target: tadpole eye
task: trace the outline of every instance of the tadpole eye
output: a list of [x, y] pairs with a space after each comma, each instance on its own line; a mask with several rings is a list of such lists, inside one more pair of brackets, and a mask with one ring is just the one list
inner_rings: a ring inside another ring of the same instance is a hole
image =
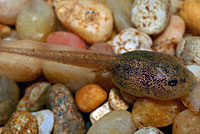
[[175, 86], [178, 82], [178, 80], [177, 79], [173, 79], [168, 81], [168, 85], [173, 86]]

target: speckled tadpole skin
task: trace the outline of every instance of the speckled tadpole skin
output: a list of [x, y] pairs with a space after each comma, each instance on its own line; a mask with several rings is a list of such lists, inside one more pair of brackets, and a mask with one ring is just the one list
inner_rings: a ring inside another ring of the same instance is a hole
[[116, 61], [113, 68], [112, 73], [112, 79], [115, 84], [121, 89], [133, 95], [141, 97], [148, 97], [165, 100], [178, 98], [187, 94], [195, 88], [196, 82], [196, 77], [176, 58], [172, 56], [160, 53], [147, 51], [136, 51], [127, 53], [117, 56], [120, 57]]
[[80, 113], [79, 113], [73, 97], [69, 90], [63, 85], [59, 84], [56, 84], [49, 89], [47, 95], [47, 102], [51, 110], [53, 111], [55, 119], [54, 126], [53, 134], [84, 134], [85, 132], [85, 124], [83, 119]]

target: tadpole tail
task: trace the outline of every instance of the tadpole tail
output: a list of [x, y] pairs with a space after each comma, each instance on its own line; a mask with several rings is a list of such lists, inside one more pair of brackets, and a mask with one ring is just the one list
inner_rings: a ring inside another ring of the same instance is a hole
[[99, 53], [89, 52], [71, 51], [53, 50], [48, 49], [44, 49], [44, 47], [35, 49], [36, 48], [16, 48], [12, 47], [0, 46], [0, 52], [4, 52], [21, 55], [39, 58], [40, 59], [51, 61], [60, 63], [67, 64], [84, 67], [89, 68], [91, 68], [103, 70], [108, 70], [108, 71], [112, 69], [113, 62], [116, 60], [116, 56], [103, 54]]

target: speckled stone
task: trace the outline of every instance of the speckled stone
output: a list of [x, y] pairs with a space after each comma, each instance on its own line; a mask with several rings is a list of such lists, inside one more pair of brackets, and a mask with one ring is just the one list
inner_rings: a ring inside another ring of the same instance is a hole
[[27, 88], [24, 96], [20, 101], [17, 106], [17, 110], [24, 110], [32, 112], [32, 111], [36, 111], [42, 109], [42, 107], [43, 107], [45, 103], [45, 99], [47, 91], [50, 87], [51, 86], [50, 83], [46, 82], [39, 82], [37, 83], [36, 83]]
[[19, 89], [16, 83], [12, 80], [6, 77], [0, 77], [0, 125], [4, 124], [9, 118], [11, 114], [15, 111], [17, 104], [19, 100]]
[[11, 117], [5, 126], [2, 131], [2, 134], [38, 134], [38, 127], [36, 117], [30, 113], [26, 111], [16, 111]]
[[84, 134], [86, 130], [85, 129], [85, 123], [83, 119], [81, 114], [79, 113], [73, 97], [67, 87], [61, 84], [55, 84], [48, 90], [47, 97], [47, 103], [51, 110], [53, 111], [55, 120], [53, 133], [56, 134]]

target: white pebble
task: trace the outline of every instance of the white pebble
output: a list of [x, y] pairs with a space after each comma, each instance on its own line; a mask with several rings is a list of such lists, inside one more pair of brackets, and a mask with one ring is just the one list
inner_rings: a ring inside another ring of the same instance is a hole
[[110, 107], [109, 102], [107, 102], [105, 103], [90, 114], [90, 120], [92, 124], [93, 124], [105, 115], [112, 111], [112, 108]]
[[147, 50], [151, 51], [152, 41], [152, 39], [145, 33], [133, 28], [128, 28], [123, 30], [113, 39], [111, 43], [113, 50], [115, 54], [120, 54], [131, 51], [138, 50]]
[[163, 134], [160, 130], [154, 127], [148, 126], [149, 127], [145, 127], [140, 129], [133, 134]]
[[200, 77], [200, 65], [192, 64], [193, 65], [189, 65], [185, 66], [197, 77]]
[[119, 90], [115, 89], [117, 88], [112, 88], [110, 91], [109, 96], [109, 100], [108, 98], [109, 102], [109, 103], [112, 108], [112, 109], [117, 110], [127, 110], [129, 106], [122, 98], [120, 95]]
[[32, 113], [36, 118], [38, 122], [39, 130], [39, 134], [50, 134], [53, 128], [54, 120], [54, 116], [53, 112], [52, 112], [49, 110], [42, 110], [38, 112], [32, 112]]

